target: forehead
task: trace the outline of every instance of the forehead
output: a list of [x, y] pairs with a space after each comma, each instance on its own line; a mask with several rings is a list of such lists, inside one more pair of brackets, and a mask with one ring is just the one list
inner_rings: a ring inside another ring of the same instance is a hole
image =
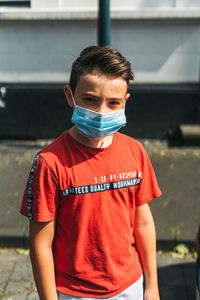
[[116, 77], [108, 75], [100, 74], [96, 72], [95, 72], [87, 74], [81, 75], [76, 87], [76, 91], [80, 93], [81, 92], [85, 92], [86, 90], [91, 91], [105, 91], [105, 92], [109, 90], [113, 92], [114, 91], [123, 93], [127, 91], [127, 82], [121, 77]]

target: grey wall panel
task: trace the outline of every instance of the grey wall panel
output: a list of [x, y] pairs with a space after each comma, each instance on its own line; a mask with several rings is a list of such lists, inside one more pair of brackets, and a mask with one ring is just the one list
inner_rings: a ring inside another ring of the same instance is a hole
[[[96, 21], [89, 21], [14, 21], [10, 22], [6, 21], [1, 22], [0, 31], [0, 82], [64, 82], [68, 79], [72, 61], [84, 47], [92, 44], [96, 44], [97, 40]], [[200, 48], [200, 22], [196, 21], [149, 21], [151, 20], [139, 21], [128, 20], [130, 21], [114, 20], [112, 24], [111, 37], [112, 45], [118, 49], [131, 61], [135, 75], [135, 83], [179, 83], [190, 82], [195, 83], [199, 82]]]

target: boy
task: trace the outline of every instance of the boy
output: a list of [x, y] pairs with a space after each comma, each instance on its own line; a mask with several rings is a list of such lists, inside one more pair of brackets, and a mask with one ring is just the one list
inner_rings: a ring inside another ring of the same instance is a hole
[[21, 209], [21, 213], [30, 219], [30, 252], [33, 271], [38, 292], [41, 300], [72, 299], [116, 299], [139, 300], [143, 299], [143, 281], [142, 273], [144, 270], [145, 282], [144, 300], [159, 300], [156, 264], [156, 242], [154, 224], [148, 202], [161, 194], [149, 159], [141, 144], [135, 140], [117, 132], [126, 123], [125, 112], [125, 103], [130, 96], [127, 92], [129, 80], [133, 78], [130, 63], [116, 50], [110, 47], [92, 46], [83, 50], [72, 66], [70, 85], [66, 85], [64, 90], [68, 104], [73, 110], [72, 121], [75, 125], [36, 155], [24, 195]]

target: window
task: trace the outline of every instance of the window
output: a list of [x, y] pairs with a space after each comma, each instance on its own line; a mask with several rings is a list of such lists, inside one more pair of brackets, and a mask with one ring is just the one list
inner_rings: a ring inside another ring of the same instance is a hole
[[27, 0], [0, 0], [0, 7], [4, 6], [9, 7], [30, 7], [30, 0], [29, 1]]

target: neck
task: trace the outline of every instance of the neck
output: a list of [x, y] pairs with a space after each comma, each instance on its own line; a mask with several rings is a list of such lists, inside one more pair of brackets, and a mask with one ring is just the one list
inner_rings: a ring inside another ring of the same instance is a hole
[[111, 135], [104, 137], [96, 139], [88, 137], [80, 132], [77, 128], [78, 127], [74, 126], [69, 130], [70, 135], [76, 140], [81, 143], [87, 146], [89, 146], [93, 148], [97, 148], [102, 149], [111, 145], [113, 139], [113, 135]]

